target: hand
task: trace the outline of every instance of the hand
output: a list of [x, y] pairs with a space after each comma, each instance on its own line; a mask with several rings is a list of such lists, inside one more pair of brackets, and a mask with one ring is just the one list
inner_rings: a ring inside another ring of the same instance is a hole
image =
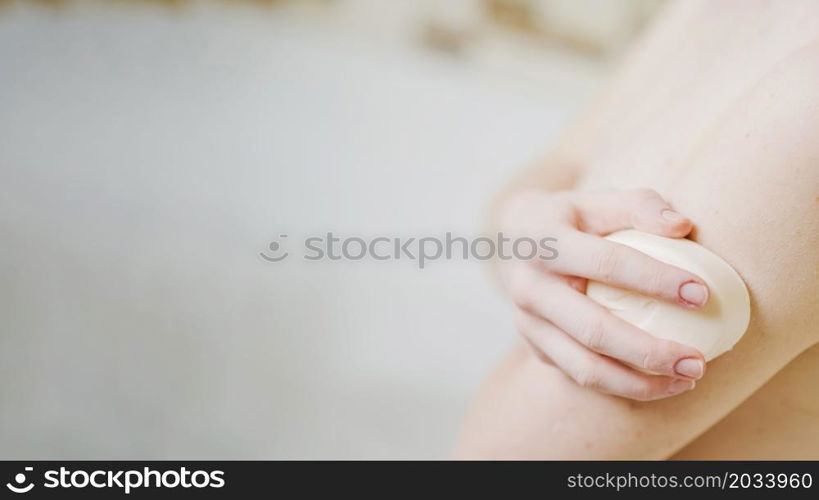
[[692, 222], [676, 212], [653, 190], [640, 189], [624, 191], [525, 192], [511, 197], [499, 208], [499, 224], [504, 236], [533, 238], [554, 237], [558, 241], [550, 245], [558, 250], [558, 256], [552, 260], [537, 257], [530, 260], [512, 260], [501, 263], [501, 278], [517, 309], [517, 327], [541, 359], [554, 365], [582, 386], [605, 393], [643, 401], [659, 399], [691, 390], [706, 370], [702, 354], [695, 349], [672, 341], [657, 338], [619, 318], [585, 295], [586, 283], [590, 279], [666, 300], [687, 308], [699, 308], [709, 300], [708, 286], [696, 275], [656, 260], [632, 248], [606, 240], [600, 237], [618, 230], [631, 228], [668, 237], [682, 238], [692, 230]]

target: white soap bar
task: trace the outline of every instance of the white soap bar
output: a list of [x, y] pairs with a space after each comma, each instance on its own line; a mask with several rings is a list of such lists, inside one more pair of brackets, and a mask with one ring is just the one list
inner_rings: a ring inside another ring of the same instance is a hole
[[750, 298], [744, 282], [732, 267], [722, 259], [702, 246], [687, 239], [673, 239], [633, 230], [627, 230], [610, 234], [606, 239], [634, 248], [658, 260], [691, 272], [703, 279], [709, 287], [710, 297], [706, 306], [698, 309], [689, 309], [635, 292], [621, 289], [597, 282], [589, 281], [587, 289], [587, 295], [607, 308], [614, 314], [657, 337], [672, 340], [698, 349], [708, 361], [732, 349], [746, 331], [750, 318]]

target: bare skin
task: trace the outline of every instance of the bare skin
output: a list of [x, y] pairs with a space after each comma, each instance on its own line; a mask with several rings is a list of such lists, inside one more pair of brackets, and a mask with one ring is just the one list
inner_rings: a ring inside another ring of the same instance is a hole
[[652, 188], [695, 225], [690, 237], [726, 259], [744, 278], [752, 297], [752, 320], [747, 334], [733, 350], [708, 364], [707, 371], [693, 390], [652, 401], [635, 401], [578, 385], [559, 366], [545, 361], [531, 347], [523, 346], [507, 358], [485, 384], [466, 425], [455, 456], [467, 458], [616, 459], [738, 459], [819, 458], [819, 326], [819, 139], [819, 3], [808, 1], [771, 2], [757, 1], [695, 2], [679, 2], [669, 6], [586, 117], [572, 128], [546, 161], [520, 179], [498, 202], [501, 207], [521, 191], [539, 190], [545, 193], [567, 190]]

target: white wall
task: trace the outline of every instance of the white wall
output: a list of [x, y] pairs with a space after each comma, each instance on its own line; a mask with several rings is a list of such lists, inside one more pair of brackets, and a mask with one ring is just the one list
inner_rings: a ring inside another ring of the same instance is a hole
[[172, 11], [156, 7], [101, 7], [75, 4], [57, 11], [18, 4], [0, 11], [0, 413], [0, 458], [433, 458], [446, 456], [460, 419], [479, 380], [514, 339], [506, 308], [492, 289], [480, 264], [438, 262], [421, 271], [407, 263], [266, 263], [257, 254], [281, 231], [296, 236], [329, 231], [350, 235], [412, 235], [448, 231], [475, 234], [489, 196], [508, 175], [542, 151], [596, 83], [587, 70], [543, 59], [555, 81], [532, 83], [398, 45], [383, 46], [299, 13], [251, 8], [195, 7]]

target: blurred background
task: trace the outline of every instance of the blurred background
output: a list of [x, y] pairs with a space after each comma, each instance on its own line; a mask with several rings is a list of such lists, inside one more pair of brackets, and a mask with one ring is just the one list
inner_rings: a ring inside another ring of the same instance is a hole
[[542, 154], [599, 85], [602, 76], [663, 2], [642, 0], [485, 0], [121, 1], [0, 1], [0, 459], [251, 459], [446, 458], [477, 385], [515, 340], [510, 314], [479, 261], [440, 261], [420, 270], [411, 262], [308, 262], [294, 257], [274, 265], [258, 257], [279, 234], [317, 234], [406, 236], [480, 233], [489, 200], [507, 178]]

